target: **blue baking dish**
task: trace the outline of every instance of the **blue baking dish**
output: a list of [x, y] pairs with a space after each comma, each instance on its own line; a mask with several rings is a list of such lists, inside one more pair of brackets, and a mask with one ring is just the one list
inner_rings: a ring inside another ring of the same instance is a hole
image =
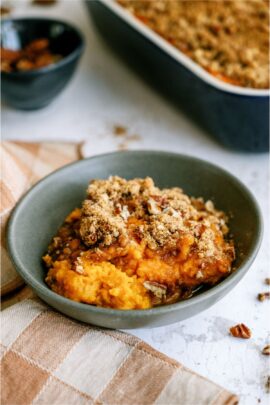
[[246, 88], [225, 83], [217, 79], [210, 74], [172, 45], [146, 26], [113, 0], [84, 0], [98, 30], [109, 44], [141, 75], [150, 83], [157, 87], [195, 121], [206, 129], [208, 133], [228, 148], [246, 152], [265, 152], [269, 150], [269, 90]]

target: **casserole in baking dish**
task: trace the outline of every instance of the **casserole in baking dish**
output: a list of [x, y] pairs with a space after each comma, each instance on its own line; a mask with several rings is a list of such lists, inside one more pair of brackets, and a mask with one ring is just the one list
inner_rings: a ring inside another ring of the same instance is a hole
[[269, 90], [243, 87], [224, 82], [215, 77], [186, 55], [139, 20], [115, 1], [111, 0], [94, 0], [86, 2], [97, 28], [106, 40], [115, 49], [150, 83], [155, 85], [194, 120], [202, 126], [219, 141], [229, 148], [250, 152], [266, 152], [269, 147]]

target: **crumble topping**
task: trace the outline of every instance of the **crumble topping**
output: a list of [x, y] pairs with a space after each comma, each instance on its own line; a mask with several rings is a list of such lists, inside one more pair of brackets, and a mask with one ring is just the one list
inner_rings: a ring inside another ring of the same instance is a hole
[[[190, 198], [179, 188], [163, 189], [157, 188], [151, 178], [128, 180], [115, 176], [105, 180], [93, 180], [90, 184], [87, 191], [87, 199], [83, 202], [80, 226], [80, 234], [83, 241], [88, 247], [96, 248], [109, 246], [116, 242], [123, 246], [130, 241], [130, 234], [144, 243], [151, 249], [156, 250], [162, 248], [176, 249], [180, 239], [184, 237], [188, 244], [197, 253], [199, 258], [209, 259], [213, 257], [217, 258], [224, 253], [223, 248], [214, 242], [218, 231], [221, 237], [227, 233], [228, 229], [226, 225], [227, 219], [222, 211], [216, 210], [212, 201], [204, 202], [202, 198]], [[234, 249], [228, 243], [227, 252], [231, 248], [231, 254], [234, 255]]]
[[224, 0], [212, 1], [206, 0], [187, 1], [177, 0], [171, 1], [157, 0], [153, 1], [137, 0], [116, 0], [120, 4], [153, 30], [208, 71], [219, 79], [235, 85], [257, 88], [269, 88], [269, 2], [265, 0]]

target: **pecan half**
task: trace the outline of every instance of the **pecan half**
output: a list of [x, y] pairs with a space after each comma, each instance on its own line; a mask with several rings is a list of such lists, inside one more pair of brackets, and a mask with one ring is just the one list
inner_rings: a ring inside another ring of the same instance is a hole
[[265, 299], [270, 299], [270, 292], [266, 292], [262, 293], [259, 293], [257, 297], [259, 301], [263, 302]]
[[252, 334], [251, 331], [246, 325], [242, 324], [238, 324], [230, 328], [230, 332], [232, 336], [238, 338], [248, 339], [250, 338]]
[[262, 351], [262, 354], [266, 355], [270, 355], [270, 344], [269, 344], [265, 346]]

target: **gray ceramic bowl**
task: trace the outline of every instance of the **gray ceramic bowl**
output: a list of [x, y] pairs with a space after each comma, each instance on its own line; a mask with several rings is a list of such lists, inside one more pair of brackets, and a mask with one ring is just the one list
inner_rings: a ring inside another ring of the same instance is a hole
[[[28, 192], [16, 207], [9, 222], [8, 233], [8, 244], [10, 255], [18, 272], [23, 278], [44, 301], [63, 313], [79, 320], [108, 328], [123, 328], [152, 327], [173, 323], [190, 317], [208, 308], [229, 292], [241, 279], [248, 270], [258, 251], [262, 234], [262, 220], [256, 201], [246, 187], [230, 174], [212, 164], [190, 157], [172, 153], [145, 151], [133, 151], [131, 152], [119, 152], [86, 159], [66, 166], [43, 179]], [[41, 259], [50, 241], [68, 213], [75, 207], [80, 205], [85, 196], [85, 190], [91, 178], [106, 178], [111, 175], [118, 175], [128, 178], [151, 176], [159, 187], [181, 186], [187, 194], [213, 200], [217, 207], [231, 214], [230, 228], [235, 240], [237, 255], [235, 266], [236, 270], [227, 278], [212, 288], [184, 301], [170, 305], [147, 310], [119, 310], [107, 309], [74, 302], [51, 291], [44, 282], [45, 273]]]

